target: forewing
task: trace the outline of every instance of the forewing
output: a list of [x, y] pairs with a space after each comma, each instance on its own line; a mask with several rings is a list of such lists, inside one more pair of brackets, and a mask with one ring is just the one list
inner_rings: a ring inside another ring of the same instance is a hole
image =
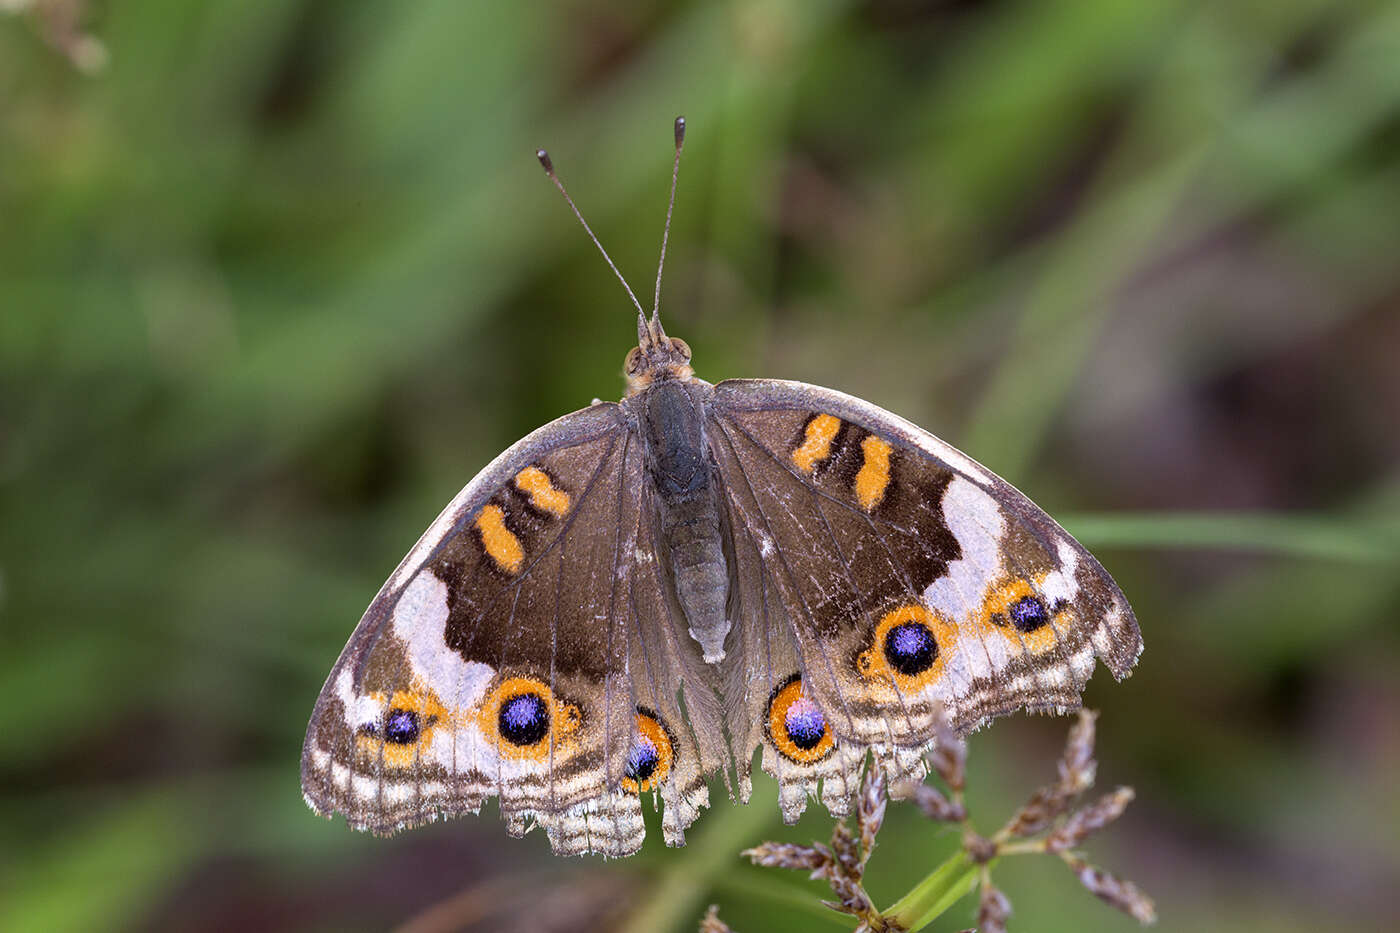
[[[964, 455], [903, 419], [847, 395], [803, 384], [766, 380], [732, 380], [716, 385], [711, 441], [724, 482], [740, 571], [738, 600], [744, 643], [741, 699], [731, 695], [730, 731], [764, 747], [764, 767], [781, 780], [785, 813], [792, 819], [819, 777], [829, 806], [850, 792], [851, 769], [871, 747], [892, 771], [918, 771], [920, 752], [933, 737], [937, 705], [965, 732], [1014, 709], [1062, 711], [1075, 707], [1098, 655], [1119, 679], [1127, 675], [1142, 647], [1136, 621], [1120, 591], [1096, 560], [1024, 495]], [[801, 729], [820, 719], [829, 729], [830, 742], [800, 747], [818, 733]], [[817, 719], [805, 714], [807, 700], [819, 707]]]

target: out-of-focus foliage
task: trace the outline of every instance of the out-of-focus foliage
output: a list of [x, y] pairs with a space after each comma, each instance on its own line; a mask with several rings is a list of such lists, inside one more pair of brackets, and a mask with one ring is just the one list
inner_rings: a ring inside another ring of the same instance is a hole
[[[629, 862], [555, 861], [542, 838], [509, 840], [493, 813], [381, 841], [314, 818], [298, 798], [301, 733], [323, 676], [374, 590], [442, 504], [497, 451], [544, 420], [620, 391], [620, 363], [635, 334], [626, 299], [532, 159], [542, 144], [637, 292], [649, 295], [669, 173], [670, 119], [683, 112], [691, 124], [663, 300], [668, 329], [691, 341], [702, 377], [771, 374], [857, 392], [934, 430], [1021, 486], [1099, 551], [1139, 610], [1148, 650], [1130, 681], [1092, 683], [1104, 771], [1138, 789], [1138, 804], [1098, 847], [1157, 898], [1163, 930], [1385, 929], [1393, 925], [1400, 769], [1400, 266], [1400, 6], [1384, 3], [1053, 0], [564, 4], [278, 0], [12, 0], [0, 4], [0, 925], [0, 929], [378, 928], [417, 917], [420, 929], [691, 929], [711, 901], [738, 931], [843, 929], [818, 903], [823, 888], [745, 865], [738, 852], [764, 838], [825, 839], [831, 822], [818, 812], [784, 832], [766, 779], [747, 809], [718, 802], [679, 851], [651, 847]], [[974, 738], [969, 793], [991, 811], [1015, 806], [1054, 755], [1063, 724], [1015, 717]], [[998, 872], [1023, 931], [1133, 928], [1033, 859]], [[865, 882], [873, 898], [892, 900], [957, 847], [905, 805], [893, 804]], [[970, 926], [971, 901], [936, 929]]]

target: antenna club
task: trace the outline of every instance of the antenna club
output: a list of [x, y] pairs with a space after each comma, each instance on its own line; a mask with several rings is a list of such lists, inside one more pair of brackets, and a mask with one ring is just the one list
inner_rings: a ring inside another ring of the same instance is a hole
[[552, 174], [554, 171], [551, 158], [545, 149], [539, 148], [535, 152], [536, 157], [546, 172]]
[[676, 148], [680, 149], [683, 145], [686, 127], [686, 119], [682, 116], [678, 116], [675, 121], [674, 128], [674, 135]]

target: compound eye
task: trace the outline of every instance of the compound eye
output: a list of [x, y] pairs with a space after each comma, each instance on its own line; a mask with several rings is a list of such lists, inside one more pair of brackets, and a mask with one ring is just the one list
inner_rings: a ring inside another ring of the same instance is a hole
[[627, 376], [636, 376], [641, 372], [644, 366], [644, 359], [642, 351], [639, 347], [634, 347], [626, 356], [624, 364], [624, 369]]
[[682, 355], [685, 361], [690, 361], [692, 357], [692, 352], [690, 347], [682, 338], [672, 337], [670, 339], [673, 349]]

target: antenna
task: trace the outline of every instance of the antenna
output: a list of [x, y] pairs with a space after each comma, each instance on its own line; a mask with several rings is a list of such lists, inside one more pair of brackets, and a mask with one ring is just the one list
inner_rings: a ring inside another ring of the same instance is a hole
[[674, 125], [675, 152], [670, 192], [656, 280], [652, 320], [653, 324], [659, 323], [659, 305], [661, 282], [677, 188], [678, 173], [686, 126], [686, 122], [684, 116], [677, 116]]
[[[556, 174], [546, 149], [541, 148], [536, 150], [536, 156], [548, 176], [561, 193], [593, 243], [599, 249], [608, 265], [620, 281], [638, 312], [640, 324], [645, 324], [645, 312], [627, 282], [611, 259], [586, 221]], [[676, 155], [679, 156], [679, 143]]]

